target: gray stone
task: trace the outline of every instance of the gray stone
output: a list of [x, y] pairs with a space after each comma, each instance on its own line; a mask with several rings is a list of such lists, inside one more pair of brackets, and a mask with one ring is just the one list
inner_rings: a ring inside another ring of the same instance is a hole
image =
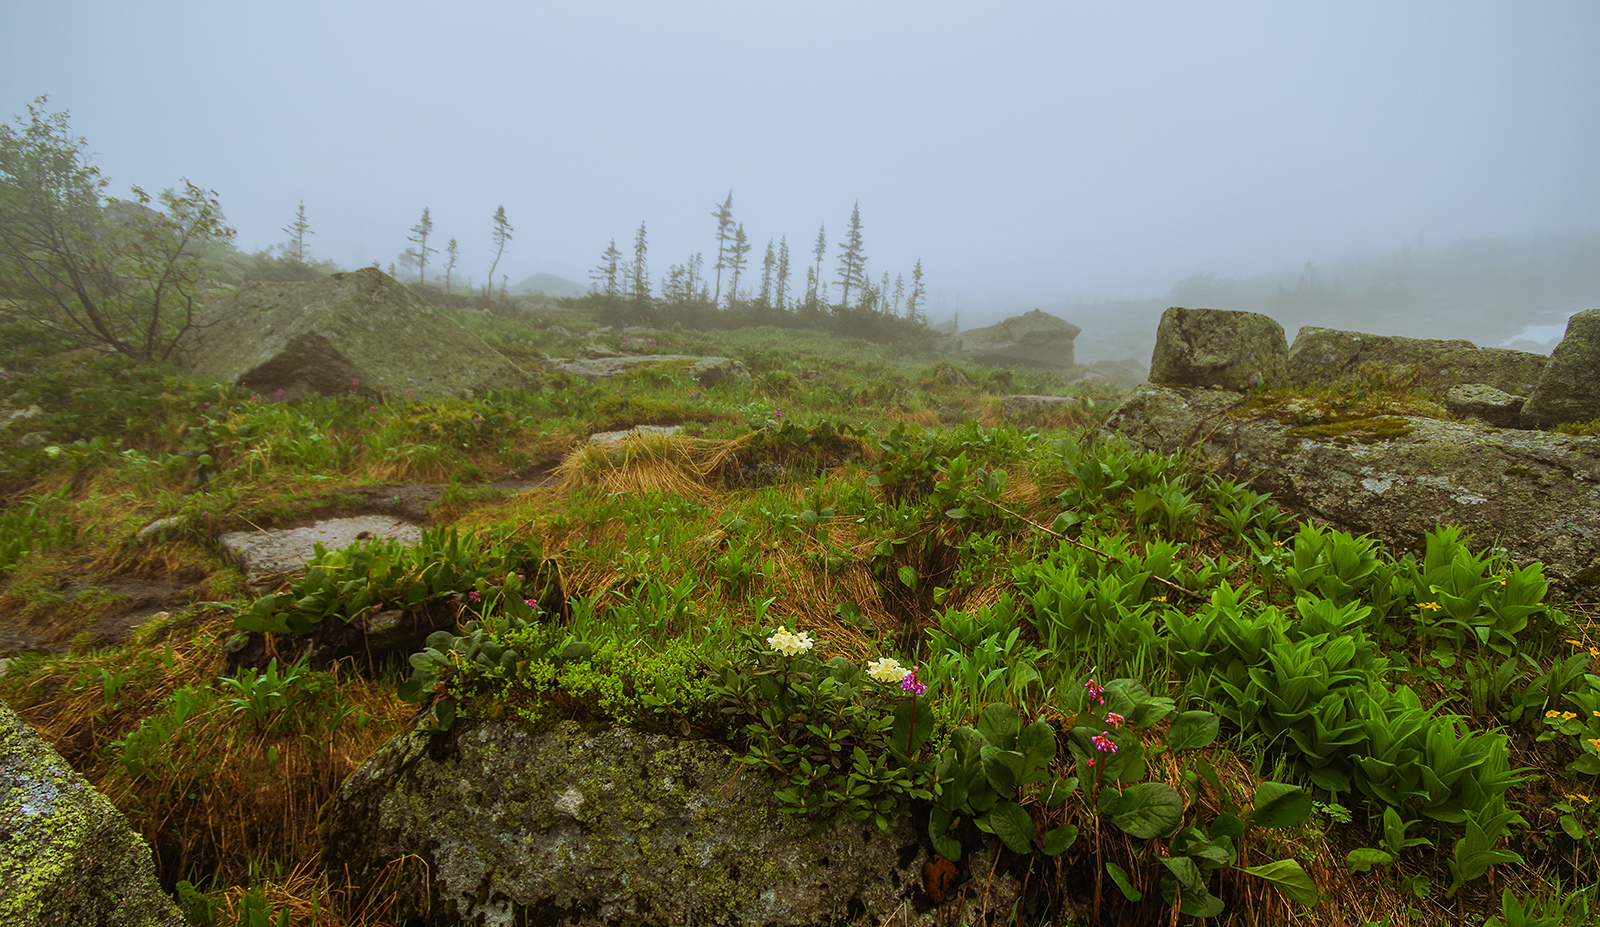
[[1376, 374], [1402, 384], [1442, 390], [1459, 384], [1483, 383], [1513, 395], [1528, 396], [1538, 382], [1549, 359], [1541, 355], [1501, 348], [1483, 348], [1465, 340], [1439, 340], [1406, 338], [1307, 326], [1299, 331], [1288, 355], [1289, 385], [1306, 388], [1327, 388]]
[[1600, 309], [1590, 309], [1569, 317], [1565, 337], [1554, 350], [1547, 366], [1523, 409], [1523, 422], [1536, 427], [1552, 427], [1559, 424], [1585, 422], [1600, 419]]
[[557, 370], [575, 375], [593, 378], [611, 377], [639, 370], [646, 370], [688, 374], [700, 385], [708, 387], [724, 382], [737, 380], [744, 381], [751, 379], [749, 371], [741, 362], [723, 357], [703, 357], [676, 355], [628, 355], [613, 357], [579, 358], [570, 360], [558, 359], [551, 362]]
[[15, 442], [15, 446], [23, 448], [45, 446], [49, 441], [49, 433], [41, 431], [39, 432], [31, 432], [23, 435]]
[[199, 327], [182, 343], [183, 363], [192, 375], [255, 390], [266, 396], [292, 398], [309, 393], [336, 395], [353, 393], [374, 398], [461, 396], [489, 389], [525, 388], [531, 383], [523, 371], [477, 337], [417, 297], [407, 287], [372, 267], [303, 283], [248, 283], [210, 308]]
[[187, 525], [189, 519], [185, 516], [179, 515], [157, 519], [140, 530], [136, 536], [136, 541], [141, 544], [157, 540], [170, 533], [176, 533]]
[[682, 427], [676, 425], [670, 426], [638, 425], [625, 430], [596, 433], [590, 436], [589, 443], [611, 450], [619, 449], [624, 442], [633, 439], [652, 436], [663, 437], [676, 435], [682, 433]]
[[34, 403], [25, 409], [0, 411], [0, 426], [16, 425], [32, 419], [44, 414], [44, 410]]
[[329, 519], [304, 527], [223, 533], [219, 540], [225, 551], [235, 558], [250, 583], [259, 583], [302, 571], [318, 543], [329, 549], [338, 549], [368, 538], [392, 539], [409, 546], [421, 540], [421, 529], [413, 524], [388, 515], [364, 515], [354, 517]]
[[1079, 327], [1048, 313], [1036, 309], [990, 326], [966, 331], [957, 336], [955, 347], [960, 356], [968, 362], [998, 367], [1022, 367], [1052, 369], [1067, 369], [1074, 365], [1074, 340], [1081, 331]]
[[185, 919], [157, 882], [152, 852], [117, 809], [4, 703], [0, 703], [0, 922], [11, 927], [183, 927]]
[[[384, 891], [398, 903], [392, 914], [399, 920], [431, 912], [428, 924], [503, 926], [538, 921], [588, 927], [632, 925], [842, 925], [980, 923], [983, 909], [1003, 917], [1018, 896], [1017, 880], [1001, 871], [991, 883], [940, 909], [923, 891], [923, 864], [931, 857], [910, 820], [885, 832], [843, 816], [821, 819], [782, 815], [762, 778], [720, 745], [619, 728], [587, 730], [570, 721], [536, 732], [514, 719], [461, 724], [447, 742], [416, 731], [391, 741], [348, 778], [321, 813], [322, 858], [368, 886], [392, 875]], [[972, 854], [971, 870], [989, 878], [993, 849]]]
[[1499, 428], [1515, 428], [1520, 424], [1521, 412], [1526, 397], [1512, 395], [1486, 384], [1465, 384], [1451, 387], [1446, 393], [1444, 404], [1452, 414], [1465, 418], [1473, 418]]
[[1473, 422], [1453, 422], [1412, 415], [1380, 415], [1344, 421], [1320, 417], [1308, 404], [1274, 404], [1239, 393], [1144, 385], [1129, 395], [1101, 426], [1143, 447], [1168, 453], [1192, 453], [1212, 469], [1272, 494], [1280, 505], [1355, 533], [1371, 533], [1397, 550], [1419, 549], [1425, 533], [1439, 525], [1460, 525], [1482, 545], [1497, 544], [1519, 563], [1542, 562], [1553, 586], [1563, 595], [1590, 602], [1600, 597], [1600, 438], [1500, 429]]
[[1001, 399], [1002, 408], [1008, 416], [1017, 417], [1031, 416], [1083, 406], [1084, 400], [1074, 397], [1066, 397], [1035, 395], [1009, 395]]
[[1282, 326], [1271, 318], [1255, 313], [1228, 310], [1167, 308], [1159, 322], [1149, 375], [1150, 382], [1164, 385], [1243, 390], [1282, 384], [1286, 378], [1287, 342]]

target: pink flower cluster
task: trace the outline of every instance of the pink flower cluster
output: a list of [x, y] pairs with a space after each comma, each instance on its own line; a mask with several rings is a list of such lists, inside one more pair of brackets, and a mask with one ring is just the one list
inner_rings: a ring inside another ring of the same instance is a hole
[[912, 667], [901, 680], [901, 686], [902, 690], [907, 691], [915, 695], [920, 695], [926, 692], [927, 687], [926, 684], [919, 682], [917, 678], [917, 674], [919, 667]]

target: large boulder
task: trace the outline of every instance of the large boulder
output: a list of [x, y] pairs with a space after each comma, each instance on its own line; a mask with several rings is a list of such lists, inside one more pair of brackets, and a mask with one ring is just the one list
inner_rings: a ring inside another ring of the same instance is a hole
[[751, 374], [742, 362], [729, 358], [712, 356], [658, 355], [629, 355], [601, 346], [586, 346], [579, 358], [551, 360], [554, 370], [588, 378], [604, 378], [618, 376], [637, 371], [648, 371], [686, 374], [702, 386], [708, 387], [727, 382], [751, 380]]
[[[447, 737], [415, 731], [385, 745], [349, 778], [321, 812], [322, 859], [395, 900], [394, 917], [427, 927], [560, 923], [584, 927], [631, 925], [857, 925], [980, 922], [982, 910], [1007, 911], [1017, 896], [1017, 882], [1002, 871], [990, 885], [941, 910], [923, 888], [928, 852], [909, 820], [885, 832], [842, 816], [820, 819], [781, 814], [762, 778], [720, 745], [615, 727], [590, 730], [568, 721], [539, 732], [513, 720], [476, 722]], [[994, 856], [987, 850], [969, 864], [987, 880]]]
[[486, 343], [417, 297], [404, 285], [373, 267], [301, 283], [248, 283], [215, 304], [182, 346], [185, 367], [194, 375], [289, 399], [312, 392], [330, 395], [355, 394], [380, 399], [462, 396], [490, 389], [524, 388], [531, 384], [525, 373]]
[[1485, 384], [1512, 396], [1527, 397], [1539, 381], [1549, 359], [1541, 355], [1508, 349], [1480, 347], [1466, 340], [1443, 340], [1404, 338], [1309, 326], [1299, 330], [1288, 356], [1288, 384], [1299, 387], [1326, 388], [1376, 373], [1410, 381], [1422, 387], [1444, 390], [1456, 385]]
[[1151, 450], [1197, 454], [1215, 470], [1271, 493], [1280, 505], [1354, 533], [1371, 533], [1399, 550], [1419, 549], [1425, 533], [1440, 525], [1461, 525], [1481, 544], [1499, 546], [1520, 563], [1539, 561], [1558, 592], [1588, 602], [1600, 598], [1600, 438], [1500, 429], [1477, 422], [1454, 422], [1421, 415], [1361, 411], [1299, 398], [1144, 385], [1129, 395], [1101, 426]]
[[1600, 419], [1600, 307], [1575, 314], [1569, 318], [1565, 337], [1554, 350], [1548, 364], [1522, 410], [1525, 424], [1541, 427]]
[[957, 336], [956, 347], [960, 356], [968, 362], [996, 367], [1019, 367], [1053, 369], [1067, 369], [1074, 365], [1074, 340], [1081, 331], [1079, 327], [1035, 308], [1019, 316], [1008, 318], [994, 325], [966, 331]]
[[1165, 311], [1159, 323], [1149, 376], [1150, 382], [1167, 385], [1246, 390], [1266, 385], [1281, 385], [1286, 378], [1287, 341], [1282, 326], [1268, 316], [1242, 311], [1172, 307]]
[[185, 919], [157, 882], [152, 852], [117, 809], [4, 703], [0, 703], [0, 923], [13, 927], [183, 927]]

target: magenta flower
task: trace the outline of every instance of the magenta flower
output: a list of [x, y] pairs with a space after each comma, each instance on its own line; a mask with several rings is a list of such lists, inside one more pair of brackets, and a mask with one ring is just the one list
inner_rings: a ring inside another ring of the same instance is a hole
[[1114, 712], [1108, 712], [1106, 719], [1113, 727], [1118, 727], [1125, 719], [1120, 715]]
[[920, 695], [926, 692], [927, 686], [918, 681], [917, 674], [919, 667], [912, 667], [901, 680], [901, 686], [902, 690], [907, 691], [915, 695]]
[[1115, 753], [1117, 750], [1117, 746], [1108, 736], [1109, 732], [1107, 731], [1093, 737], [1092, 741], [1097, 749], [1104, 753]]
[[1093, 679], [1089, 679], [1085, 684], [1085, 687], [1088, 692], [1090, 698], [1097, 704], [1103, 705], [1105, 701], [1104, 695], [1105, 689]]

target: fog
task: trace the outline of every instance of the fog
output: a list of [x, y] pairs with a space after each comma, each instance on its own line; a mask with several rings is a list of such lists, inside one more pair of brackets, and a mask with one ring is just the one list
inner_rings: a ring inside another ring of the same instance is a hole
[[[1600, 284], [1567, 266], [1600, 229], [1600, 126], [1599, 5], [1590, 2], [1240, 3], [748, 3], [294, 3], [12, 3], [0, 41], [0, 100], [11, 117], [42, 93], [71, 114], [115, 193], [191, 180], [217, 191], [245, 251], [278, 245], [303, 200], [312, 256], [348, 267], [394, 262], [426, 206], [438, 244], [459, 240], [462, 274], [482, 284], [492, 259], [491, 216], [501, 204], [516, 231], [499, 267], [513, 283], [538, 272], [584, 283], [610, 240], [627, 249], [644, 222], [653, 277], [700, 251], [714, 262], [715, 208], [730, 192], [758, 264], [766, 242], [786, 235], [796, 266], [806, 266], [820, 225], [826, 223], [828, 278], [853, 206], [859, 203], [870, 277], [906, 275], [922, 260], [935, 321], [959, 314], [964, 327], [1037, 306], [1110, 331], [1174, 301], [1275, 312], [1289, 324], [1380, 322], [1399, 333], [1510, 338], [1525, 325], [1555, 325], [1565, 312], [1600, 304]], [[1440, 276], [1477, 241], [1508, 262], [1491, 286]], [[1406, 253], [1412, 265], [1385, 290], [1379, 266]], [[1088, 330], [1089, 355], [1122, 351], [1123, 341]], [[1309, 261], [1328, 292], [1296, 288]], [[1563, 284], [1544, 286], [1538, 267], [1558, 265]]]

